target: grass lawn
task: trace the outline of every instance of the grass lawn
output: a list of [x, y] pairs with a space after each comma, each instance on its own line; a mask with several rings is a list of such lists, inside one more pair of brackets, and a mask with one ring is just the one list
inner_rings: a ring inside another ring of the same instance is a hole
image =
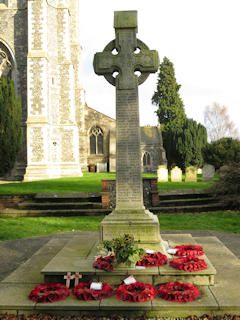
[[[90, 230], [90, 231], [99, 230], [101, 220], [103, 219], [103, 216], [89, 217], [51, 217], [29, 218], [0, 218], [0, 241], [17, 239], [54, 233], [67, 231]], [[212, 230], [240, 234], [240, 212], [215, 212], [217, 213], [191, 214], [159, 214], [160, 226], [161, 230]]]
[[[53, 179], [37, 181], [29, 182], [24, 182], [4, 184], [0, 184], [0, 194], [28, 193], [48, 193], [81, 192], [101, 192], [101, 179], [115, 179], [115, 173], [96, 173], [84, 172], [83, 177]], [[201, 182], [201, 175], [198, 175], [198, 182], [172, 182], [158, 183], [158, 190], [183, 189], [191, 189], [200, 188], [202, 189], [210, 187], [213, 184], [210, 182]], [[158, 177], [154, 174], [143, 174], [143, 177]]]

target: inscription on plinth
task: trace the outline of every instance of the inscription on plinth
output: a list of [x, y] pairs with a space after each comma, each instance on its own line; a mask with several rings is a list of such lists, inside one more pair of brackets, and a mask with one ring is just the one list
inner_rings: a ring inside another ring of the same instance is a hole
[[117, 189], [116, 197], [117, 209], [126, 208], [143, 208], [142, 182], [141, 175], [140, 148], [139, 117], [138, 114], [138, 94], [137, 89], [127, 90], [116, 90], [116, 107], [117, 129], [117, 137], [116, 141], [117, 147], [117, 185], [116, 183]]

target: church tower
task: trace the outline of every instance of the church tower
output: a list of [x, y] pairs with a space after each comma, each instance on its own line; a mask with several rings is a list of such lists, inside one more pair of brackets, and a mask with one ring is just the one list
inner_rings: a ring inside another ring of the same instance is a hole
[[[0, 0], [0, 58], [0, 62], [6, 73], [10, 70], [19, 94], [22, 95], [24, 140], [22, 150], [14, 169], [14, 175], [19, 178], [24, 176], [24, 180], [27, 181], [68, 176], [82, 176], [79, 142], [81, 142], [81, 125], [84, 126], [84, 104], [81, 99], [83, 91], [80, 80], [80, 64], [81, 48], [79, 40], [78, 13], [78, 0]], [[6, 67], [2, 64], [7, 61]]]
[[78, 35], [77, 20], [78, 11], [76, 12], [78, 1], [74, 0], [75, 4], [72, 8], [73, 1], [67, 0], [36, 0], [30, 0], [28, 3], [28, 51], [27, 62], [28, 94], [27, 141], [27, 166], [24, 180], [29, 180], [70, 176], [81, 176], [82, 174], [79, 160], [79, 134], [76, 116], [76, 108], [79, 103], [78, 99], [79, 93], [79, 63], [80, 47]]

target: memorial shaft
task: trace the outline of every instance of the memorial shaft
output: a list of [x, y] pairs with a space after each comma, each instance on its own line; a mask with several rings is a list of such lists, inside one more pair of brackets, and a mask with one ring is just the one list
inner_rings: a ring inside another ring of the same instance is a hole
[[116, 114], [117, 132], [116, 147], [117, 151], [116, 164], [117, 172], [116, 181], [116, 209], [126, 209], [130, 208], [135, 209], [143, 209], [143, 196], [141, 172], [140, 136], [139, 121], [138, 94], [138, 89], [137, 87], [133, 89], [116, 90]]

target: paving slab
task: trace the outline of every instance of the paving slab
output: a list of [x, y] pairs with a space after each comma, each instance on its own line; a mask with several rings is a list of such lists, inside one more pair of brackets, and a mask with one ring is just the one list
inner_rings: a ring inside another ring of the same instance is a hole
[[152, 309], [152, 305], [151, 301], [141, 302], [137, 303], [133, 303], [125, 301], [122, 301], [118, 299], [114, 296], [112, 296], [105, 299], [101, 300], [100, 306], [100, 310], [112, 310], [113, 312], [116, 310], [130, 310], [128, 311], [135, 310], [150, 310]]
[[51, 239], [32, 256], [31, 258], [21, 265], [1, 282], [6, 283], [27, 283], [38, 284], [44, 282], [44, 277], [38, 270], [42, 268], [55, 256], [56, 252], [60, 250], [66, 243], [67, 239]]
[[45, 304], [41, 303], [37, 303], [35, 307], [36, 310], [46, 312], [46, 311], [50, 312], [55, 311], [62, 311], [66, 310], [79, 311], [90, 310], [94, 311], [95, 310], [99, 310], [100, 302], [101, 301], [85, 301], [79, 300], [69, 295], [66, 299], [52, 303]]
[[173, 317], [177, 315], [182, 317], [186, 317], [191, 314], [198, 315], [213, 313], [213, 312], [218, 311], [219, 307], [214, 296], [207, 286], [200, 286], [199, 289], [201, 296], [194, 301], [186, 303], [177, 303], [170, 301], [164, 300], [157, 296], [152, 302], [152, 311], [161, 311], [161, 316], [168, 317]]
[[[197, 242], [199, 244], [203, 247], [205, 251], [210, 258], [212, 262], [215, 266], [220, 265], [225, 265], [227, 261], [232, 264], [239, 264], [240, 262], [238, 258], [217, 238], [215, 237], [194, 237], [194, 238]], [[240, 246], [240, 241], [239, 244]]]
[[11, 314], [13, 309], [14, 310], [34, 310], [35, 308], [36, 303], [33, 302], [28, 299], [28, 296], [31, 291], [33, 287], [32, 285], [28, 284], [18, 284], [0, 283], [0, 313], [3, 313], [7, 311], [7, 310], [11, 310]]

